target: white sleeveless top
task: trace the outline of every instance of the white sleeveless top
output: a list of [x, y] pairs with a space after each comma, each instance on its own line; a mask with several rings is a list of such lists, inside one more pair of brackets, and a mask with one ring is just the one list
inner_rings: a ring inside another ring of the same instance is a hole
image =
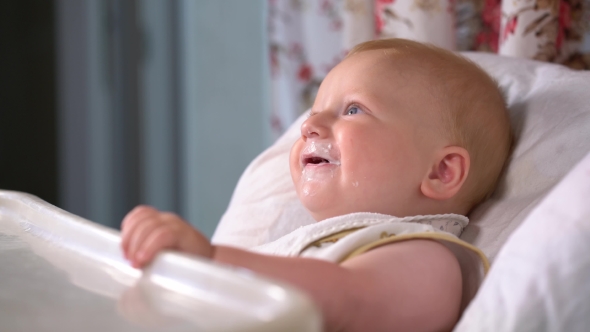
[[255, 252], [280, 256], [298, 256], [319, 259], [336, 263], [340, 263], [377, 247], [401, 241], [416, 239], [429, 239], [437, 241], [445, 245], [456, 255], [462, 270], [463, 286], [462, 308], [463, 310], [475, 294], [489, 267], [488, 260], [480, 250], [470, 244], [459, 239], [460, 234], [469, 221], [467, 217], [455, 214], [415, 216], [401, 218], [375, 213], [354, 213], [328, 219], [302, 227], [274, 241], [249, 249]]

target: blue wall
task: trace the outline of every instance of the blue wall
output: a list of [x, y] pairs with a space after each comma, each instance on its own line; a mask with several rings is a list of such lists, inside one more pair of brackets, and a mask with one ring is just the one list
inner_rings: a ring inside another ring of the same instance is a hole
[[126, 212], [139, 203], [154, 205], [161, 209], [179, 213], [210, 237], [228, 204], [234, 187], [247, 164], [270, 143], [267, 50], [266, 23], [266, 0], [145, 0], [119, 1], [85, 0], [81, 1], [57, 0], [60, 143], [60, 206], [83, 217], [116, 228]]
[[227, 205], [231, 194], [240, 175], [250, 161], [267, 145], [270, 134], [267, 124], [269, 111], [266, 52], [267, 48], [265, 1], [217, 0], [202, 1], [184, 0], [179, 8], [182, 14], [184, 36], [181, 43], [182, 63], [186, 70], [183, 75], [182, 110], [184, 131], [182, 155], [186, 158], [181, 162], [183, 175], [181, 209], [186, 218], [210, 236]]

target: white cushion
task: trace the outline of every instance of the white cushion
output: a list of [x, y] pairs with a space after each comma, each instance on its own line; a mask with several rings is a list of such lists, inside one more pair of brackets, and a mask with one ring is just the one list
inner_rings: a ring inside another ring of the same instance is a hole
[[492, 197], [474, 210], [470, 216], [471, 222], [462, 234], [461, 238], [479, 247], [493, 260], [498, 251], [507, 238], [554, 185], [560, 181], [568, 171], [590, 151], [590, 71], [574, 71], [558, 65], [515, 58], [502, 57], [484, 53], [466, 53], [467, 56], [479, 64], [497, 80], [505, 93], [516, 138], [516, 145], [507, 169]]
[[291, 178], [289, 168], [289, 154], [291, 147], [300, 134], [299, 129], [307, 114], [303, 114], [275, 143], [255, 159], [246, 169], [239, 180], [227, 210], [220, 221], [211, 241], [216, 244], [225, 244], [245, 248], [249, 248], [270, 242], [302, 226], [316, 222], [304, 208], [297, 197]]
[[532, 331], [538, 332], [551, 331], [588, 331], [590, 325], [590, 244], [590, 153], [552, 191], [532, 212], [510, 237], [501, 249], [493, 266], [475, 298], [465, 312], [455, 330], [457, 332], [472, 331], [509, 332]]

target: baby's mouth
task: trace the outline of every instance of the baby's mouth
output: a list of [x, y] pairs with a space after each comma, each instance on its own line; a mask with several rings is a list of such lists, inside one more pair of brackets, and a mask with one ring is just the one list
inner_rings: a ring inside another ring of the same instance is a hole
[[308, 166], [314, 166], [333, 165], [340, 166], [340, 158], [338, 150], [330, 143], [317, 142], [313, 141], [304, 148], [301, 154], [301, 163], [304, 168]]
[[321, 184], [334, 178], [334, 176], [340, 165], [340, 154], [338, 149], [330, 143], [310, 141], [301, 152], [300, 160], [302, 168], [301, 175], [301, 192], [306, 196], [314, 196], [321, 187]]
[[324, 158], [312, 156], [310, 157], [308, 157], [304, 158], [303, 162], [304, 166], [307, 166], [309, 164], [313, 164], [317, 165], [330, 163], [330, 161]]

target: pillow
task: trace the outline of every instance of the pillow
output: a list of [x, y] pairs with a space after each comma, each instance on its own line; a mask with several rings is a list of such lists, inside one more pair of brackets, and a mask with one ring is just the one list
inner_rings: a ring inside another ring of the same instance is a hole
[[587, 331], [590, 324], [590, 254], [590, 175], [590, 153], [551, 192], [510, 236], [498, 255], [496, 261], [476, 296], [467, 309], [454, 331], [458, 332], [469, 331], [511, 332], [530, 331], [540, 332], [547, 331]]
[[538, 203], [569, 171], [578, 162], [590, 151], [590, 71], [574, 71], [559, 65], [479, 53], [466, 53], [465, 55], [480, 65], [497, 80], [505, 94], [516, 140], [514, 150], [505, 173], [491, 198], [476, 208], [469, 216], [471, 221], [460, 238], [481, 248], [492, 261], [509, 235], [518, 227], [529, 213]]
[[307, 117], [307, 112], [297, 119], [290, 127], [273, 145], [252, 161], [240, 178], [230, 201], [229, 206], [218, 225], [212, 238], [212, 243], [230, 245], [243, 248], [249, 248], [273, 241], [298, 228], [316, 222], [298, 200], [289, 170], [289, 153], [292, 145], [300, 136], [300, 126]]
[[[570, 70], [562, 66], [528, 60], [481, 53], [462, 53], [479, 64], [498, 81], [505, 94], [516, 139], [516, 144], [511, 160], [493, 196], [475, 209], [470, 216], [471, 221], [462, 234], [461, 238], [479, 247], [492, 260], [509, 235], [547, 193], [590, 149], [590, 73]], [[302, 115], [277, 142], [265, 151], [250, 164], [240, 179], [227, 210], [220, 222], [212, 239], [214, 243], [248, 248], [272, 241], [304, 225], [315, 222], [298, 200], [289, 172], [288, 159], [291, 146], [300, 135], [299, 129], [306, 116]]]

